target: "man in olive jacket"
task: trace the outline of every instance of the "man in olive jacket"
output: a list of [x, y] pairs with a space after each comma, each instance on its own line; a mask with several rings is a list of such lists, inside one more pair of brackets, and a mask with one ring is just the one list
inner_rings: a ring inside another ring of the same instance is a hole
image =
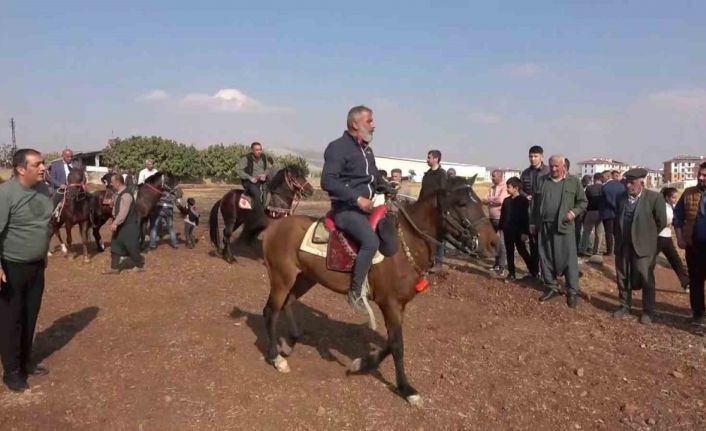
[[540, 265], [546, 290], [539, 302], [544, 302], [560, 294], [556, 277], [565, 275], [568, 307], [575, 308], [578, 300], [579, 282], [579, 273], [574, 220], [586, 211], [587, 201], [583, 188], [578, 178], [567, 173], [564, 156], [556, 155], [550, 158], [549, 163], [550, 173], [538, 178], [534, 196], [531, 202], [531, 213], [530, 230], [533, 235], [538, 235]]
[[618, 197], [615, 226], [616, 254], [616, 274], [620, 303], [620, 308], [614, 313], [614, 317], [626, 317], [630, 315], [632, 291], [642, 289], [643, 311], [640, 322], [644, 324], [651, 323], [655, 307], [655, 281], [654, 272], [658, 250], [658, 233], [667, 226], [666, 204], [660, 193], [643, 188], [647, 171], [640, 168], [628, 170], [624, 175], [627, 191]]

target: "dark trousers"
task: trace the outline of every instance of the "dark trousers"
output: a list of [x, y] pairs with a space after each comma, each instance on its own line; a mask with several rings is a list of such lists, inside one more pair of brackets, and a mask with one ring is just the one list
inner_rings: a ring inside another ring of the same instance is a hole
[[584, 226], [583, 226], [585, 218], [585, 213], [583, 213], [576, 217], [574, 221], [576, 244], [577, 251], [579, 251], [580, 243], [581, 243], [582, 233]]
[[44, 274], [46, 265], [45, 260], [31, 263], [19, 263], [2, 260], [2, 268], [8, 282], [0, 284], [0, 355], [5, 373], [26, 370], [30, 365], [33, 339], [44, 290]]
[[614, 235], [615, 221], [614, 217], [609, 219], [604, 219], [603, 222], [606, 244], [606, 255], [612, 255], [614, 251]]
[[[540, 257], [539, 256], [539, 247], [538, 234], [534, 235], [530, 234], [529, 237], [530, 259], [531, 267], [535, 269], [538, 275], [540, 265], [539, 262]], [[537, 228], [538, 229], [542, 228], [539, 225]]]
[[706, 309], [704, 290], [706, 279], [706, 243], [697, 243], [686, 249], [686, 259], [688, 268], [690, 283], [690, 304], [694, 317], [698, 318], [703, 316]]
[[503, 238], [505, 247], [507, 263], [507, 267], [509, 275], [515, 277], [516, 275], [516, 270], [514, 258], [516, 248], [528, 269], [533, 276], [537, 276], [537, 271], [536, 267], [533, 267], [531, 257], [521, 237], [522, 233], [505, 230], [503, 233]]
[[195, 243], [194, 236], [194, 231], [195, 227], [192, 223], [185, 222], [184, 225], [184, 232], [186, 244], [187, 248], [193, 248]]
[[616, 276], [619, 293], [619, 301], [622, 307], [631, 308], [632, 304], [632, 291], [642, 289], [643, 312], [649, 315], [653, 315], [655, 310], [656, 295], [655, 290], [655, 279], [654, 272], [656, 261], [656, 255], [640, 257], [635, 254], [631, 241], [625, 239], [616, 250], [615, 257]]
[[355, 289], [359, 292], [372, 265], [372, 261], [380, 246], [380, 242], [378, 236], [372, 229], [368, 221], [368, 215], [359, 209], [350, 207], [335, 209], [334, 217], [336, 226], [346, 233], [360, 245], [359, 251], [353, 267], [352, 282], [351, 288]]
[[263, 203], [263, 183], [253, 183], [249, 181], [243, 181], [242, 184], [244, 188], [247, 195], [253, 197]]
[[681, 259], [676, 250], [673, 241], [671, 237], [660, 237], [658, 239], [658, 249], [666, 258], [679, 279], [682, 288], [686, 288], [689, 284], [689, 278]]

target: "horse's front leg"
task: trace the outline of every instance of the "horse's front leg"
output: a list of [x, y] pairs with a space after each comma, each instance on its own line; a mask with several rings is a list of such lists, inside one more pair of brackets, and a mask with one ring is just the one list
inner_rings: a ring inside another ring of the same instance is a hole
[[67, 221], [64, 225], [66, 232], [66, 242], [65, 246], [62, 242], [62, 252], [64, 255], [70, 257], [68, 258], [72, 259], [76, 256], [68, 256], [69, 254], [70, 251], [72, 246], [72, 234], [73, 224], [69, 224]]
[[102, 238], [100, 232], [100, 227], [101, 229], [103, 223], [100, 222], [103, 220], [96, 220], [95, 224], [92, 227], [92, 231], [95, 242], [96, 242], [97, 250], [100, 253], [104, 251], [105, 250], [105, 246], [102, 240]]
[[79, 227], [82, 240], [83, 256], [83, 263], [89, 263], [90, 261], [88, 254], [89, 231], [90, 225], [89, 221], [79, 222]]
[[401, 396], [405, 398], [410, 404], [416, 407], [420, 407], [422, 403], [422, 399], [416, 390], [410, 384], [407, 378], [404, 367], [404, 348], [402, 324], [404, 311], [402, 305], [396, 302], [389, 303], [382, 307], [383, 314], [388, 332], [388, 346], [393, 356], [396, 373], [396, 379], [397, 389]]

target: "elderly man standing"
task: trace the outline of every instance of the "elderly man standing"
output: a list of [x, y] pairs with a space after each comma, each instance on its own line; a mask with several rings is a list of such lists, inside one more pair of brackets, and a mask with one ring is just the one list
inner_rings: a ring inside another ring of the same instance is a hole
[[658, 249], [658, 234], [667, 226], [666, 204], [662, 196], [658, 193], [644, 188], [644, 179], [647, 175], [646, 169], [634, 168], [624, 174], [625, 180], [626, 192], [618, 197], [615, 228], [616, 249], [615, 260], [617, 284], [619, 293], [620, 307], [612, 316], [623, 317], [629, 316], [632, 303], [632, 291], [642, 289], [643, 311], [640, 322], [644, 324], [650, 324], [654, 315], [655, 303], [655, 280], [654, 271]]
[[[503, 172], [499, 169], [494, 169], [491, 174], [492, 186], [489, 188], [483, 203], [488, 204], [488, 212], [490, 221], [496, 233], [498, 234], [501, 215], [501, 209], [503, 202], [508, 196], [505, 183], [503, 179]], [[495, 252], [495, 264], [493, 270], [501, 276], [506, 266], [506, 254], [504, 241], [501, 237], [497, 244]]]
[[35, 329], [44, 289], [44, 276], [48, 246], [49, 221], [52, 213], [52, 205], [47, 187], [43, 182], [45, 170], [44, 161], [40, 153], [31, 149], [20, 149], [13, 156], [13, 178], [0, 186], [0, 355], [4, 371], [3, 382], [13, 391], [23, 391], [28, 389], [27, 379], [28, 375], [42, 375], [48, 373], [47, 369], [32, 362], [31, 354]]
[[262, 146], [258, 141], [251, 144], [251, 152], [245, 156], [241, 158], [237, 167], [237, 173], [247, 194], [252, 197], [262, 201], [264, 192], [263, 187], [267, 180], [270, 171], [274, 162], [264, 154]]
[[556, 155], [550, 158], [549, 164], [550, 174], [539, 177], [535, 193], [531, 202], [532, 213], [530, 225], [530, 232], [538, 236], [540, 264], [546, 291], [544, 295], [540, 298], [540, 302], [545, 302], [559, 294], [556, 277], [564, 274], [566, 281], [567, 303], [570, 308], [577, 307], [579, 286], [579, 273], [574, 220], [586, 211], [587, 200], [578, 178], [567, 173], [564, 156]]
[[158, 172], [158, 171], [154, 166], [154, 162], [151, 158], [145, 161], [145, 168], [140, 171], [138, 175], [138, 186], [144, 185], [145, 180]]
[[693, 315], [693, 325], [704, 325], [704, 316], [706, 309], [704, 294], [706, 279], [706, 161], [699, 166], [697, 174], [697, 185], [686, 189], [679, 200], [674, 210], [674, 223], [679, 247], [686, 250], [686, 258], [690, 282], [690, 303]]
[[135, 265], [134, 271], [144, 271], [144, 258], [140, 255], [139, 237], [140, 236], [138, 219], [136, 211], [134, 207], [134, 200], [126, 186], [123, 177], [118, 173], [113, 173], [111, 177], [110, 183], [116, 194], [114, 199], [113, 214], [113, 222], [110, 227], [113, 233], [111, 243], [111, 267], [102, 274], [116, 274], [120, 272], [120, 266], [121, 258], [125, 256], [129, 257]]

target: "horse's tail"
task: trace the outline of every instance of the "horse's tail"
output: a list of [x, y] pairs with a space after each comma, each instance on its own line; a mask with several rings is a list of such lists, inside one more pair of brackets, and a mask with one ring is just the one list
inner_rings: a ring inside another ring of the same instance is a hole
[[220, 242], [218, 224], [218, 215], [222, 199], [217, 201], [213, 206], [210, 212], [209, 219], [209, 226], [210, 238], [212, 243], [215, 247], [218, 253], [221, 253]]

